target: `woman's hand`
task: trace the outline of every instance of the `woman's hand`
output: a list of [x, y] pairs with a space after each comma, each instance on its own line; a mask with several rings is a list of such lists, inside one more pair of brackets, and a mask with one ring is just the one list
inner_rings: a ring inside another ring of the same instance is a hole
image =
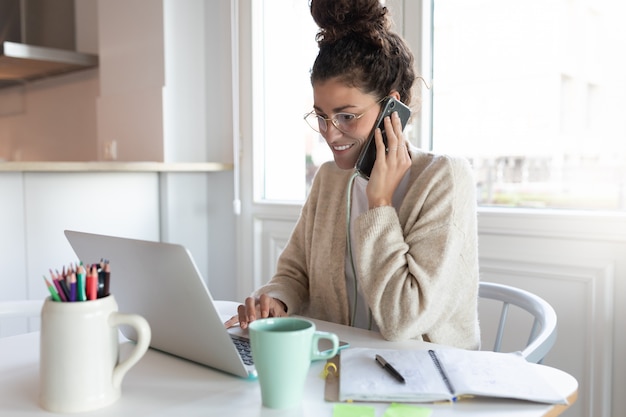
[[408, 151], [403, 135], [401, 121], [396, 111], [391, 116], [384, 119], [384, 123], [387, 139], [387, 150], [385, 147], [380, 129], [375, 130], [375, 140], [377, 152], [376, 159], [366, 190], [370, 210], [372, 208], [388, 205], [392, 205], [392, 198], [395, 191], [411, 164], [411, 160]]
[[262, 294], [259, 298], [250, 297], [246, 298], [244, 304], [238, 306], [238, 314], [225, 322], [226, 328], [234, 327], [238, 323], [241, 328], [244, 329], [248, 328], [249, 323], [259, 318], [278, 317], [287, 316], [287, 308], [283, 302], [266, 294]]

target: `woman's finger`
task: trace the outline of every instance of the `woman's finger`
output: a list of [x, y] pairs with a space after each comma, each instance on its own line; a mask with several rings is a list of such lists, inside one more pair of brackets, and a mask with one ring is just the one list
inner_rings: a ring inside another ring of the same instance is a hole
[[235, 315], [231, 317], [231, 318], [224, 322], [225, 327], [228, 329], [234, 327], [238, 324], [239, 324], [239, 316], [237, 315]]
[[269, 296], [266, 294], [262, 294], [259, 299], [260, 313], [260, 317], [262, 318], [266, 318], [270, 316], [272, 305], [273, 298]]

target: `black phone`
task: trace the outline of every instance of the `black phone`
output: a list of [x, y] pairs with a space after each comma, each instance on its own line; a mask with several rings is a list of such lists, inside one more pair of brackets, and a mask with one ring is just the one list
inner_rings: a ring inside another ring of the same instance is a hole
[[381, 110], [370, 134], [357, 160], [355, 168], [360, 175], [369, 179], [376, 157], [376, 146], [374, 136], [375, 130], [378, 126], [381, 130], [383, 141], [387, 146], [387, 139], [384, 124], [384, 118], [397, 111], [401, 121], [403, 131], [411, 114], [410, 109], [402, 102], [392, 97], [386, 97], [381, 103]]

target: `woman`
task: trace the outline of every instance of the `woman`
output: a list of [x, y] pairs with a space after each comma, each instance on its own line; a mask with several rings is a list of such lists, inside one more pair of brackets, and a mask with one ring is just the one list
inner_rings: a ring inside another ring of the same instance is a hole
[[355, 174], [355, 164], [378, 115], [381, 100], [389, 95], [409, 105], [415, 78], [412, 54], [402, 38], [390, 31], [387, 9], [376, 0], [362, 1], [312, 0], [311, 14], [320, 28], [317, 37], [319, 52], [311, 72], [315, 108], [306, 118], [313, 128], [321, 133], [333, 153], [334, 161], [323, 164], [315, 176], [311, 190], [292, 235], [279, 259], [275, 276], [238, 307], [238, 315], [227, 322], [227, 326], [238, 324], [243, 328], [257, 318], [295, 314], [379, 331], [387, 340], [418, 339], [474, 350], [480, 346], [477, 312], [478, 273], [475, 188], [470, 168], [465, 160], [423, 152], [411, 147], [402, 135], [402, 126], [396, 112], [384, 120], [387, 142], [385, 147], [380, 130], [375, 132], [376, 159], [369, 181]]

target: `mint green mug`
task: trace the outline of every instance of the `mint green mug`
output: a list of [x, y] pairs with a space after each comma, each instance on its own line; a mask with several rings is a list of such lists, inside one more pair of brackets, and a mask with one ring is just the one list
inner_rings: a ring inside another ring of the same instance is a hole
[[[312, 360], [328, 359], [335, 356], [338, 350], [338, 338], [336, 334], [326, 332], [316, 331], [314, 323], [306, 319], [291, 317], [260, 319], [249, 323], [249, 333], [253, 358], [257, 372], [261, 391], [262, 403], [267, 408], [282, 409], [296, 407], [301, 403], [304, 390], [304, 386], [310, 366]], [[318, 343], [320, 339], [328, 339], [332, 342], [333, 348], [323, 352], [319, 351]]]

